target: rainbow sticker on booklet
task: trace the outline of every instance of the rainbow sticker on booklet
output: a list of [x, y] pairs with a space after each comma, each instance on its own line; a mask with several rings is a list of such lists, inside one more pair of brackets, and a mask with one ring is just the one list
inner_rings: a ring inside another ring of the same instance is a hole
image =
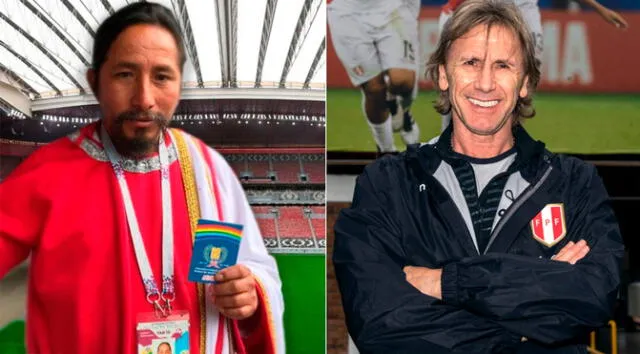
[[236, 264], [238, 256], [243, 226], [236, 224], [200, 219], [196, 228], [194, 245], [188, 278], [191, 281], [203, 283], [213, 283], [215, 274], [223, 269]]

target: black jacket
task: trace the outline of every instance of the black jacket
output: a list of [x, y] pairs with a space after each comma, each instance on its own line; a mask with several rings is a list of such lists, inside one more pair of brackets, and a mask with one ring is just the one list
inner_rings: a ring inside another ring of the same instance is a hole
[[[455, 190], [451, 183], [441, 183], [447, 171], [451, 130], [445, 131], [437, 143], [413, 147], [401, 155], [384, 157], [369, 165], [357, 180], [352, 206], [341, 211], [335, 227], [334, 263], [350, 335], [362, 353], [587, 353], [583, 338], [594, 328], [604, 326], [611, 317], [619, 283], [619, 268], [623, 253], [622, 239], [603, 184], [594, 167], [575, 158], [549, 153], [541, 142], [533, 141], [521, 126], [513, 130], [516, 138], [517, 168], [510, 176], [504, 191], [511, 190], [506, 206], [494, 227], [487, 250], [479, 255], [460, 206], [454, 200]], [[566, 235], [549, 247], [535, 237], [532, 221], [547, 204], [563, 204]], [[442, 269], [442, 301], [423, 294], [406, 281], [402, 268], [408, 265]], [[591, 252], [574, 265], [549, 259], [567, 243], [587, 240]]]

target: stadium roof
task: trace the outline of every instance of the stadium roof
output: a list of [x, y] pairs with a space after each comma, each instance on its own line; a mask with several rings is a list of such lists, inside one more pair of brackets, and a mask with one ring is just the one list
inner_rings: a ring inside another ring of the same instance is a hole
[[[173, 10], [183, 27], [188, 58], [183, 78], [184, 88], [205, 88], [211, 92], [221, 88], [279, 88], [288, 91], [325, 91], [325, 30], [326, 4], [323, 0], [160, 0], [158, 2]], [[84, 75], [91, 62], [93, 38], [98, 25], [110, 14], [134, 0], [1, 0], [0, 5], [0, 70], [11, 85], [20, 89], [36, 102], [54, 97], [64, 100], [90, 92]]]

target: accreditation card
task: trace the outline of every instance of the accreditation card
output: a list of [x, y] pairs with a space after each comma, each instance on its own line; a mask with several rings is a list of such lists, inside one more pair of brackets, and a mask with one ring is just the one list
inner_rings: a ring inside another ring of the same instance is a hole
[[144, 313], [137, 316], [137, 354], [163, 354], [167, 353], [174, 354], [189, 354], [189, 315], [187, 311], [177, 311], [167, 317], [159, 318], [156, 313]]

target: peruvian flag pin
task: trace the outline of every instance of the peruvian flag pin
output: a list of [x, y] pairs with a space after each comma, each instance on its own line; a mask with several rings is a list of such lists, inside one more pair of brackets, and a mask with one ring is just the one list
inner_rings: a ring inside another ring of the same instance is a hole
[[563, 239], [566, 234], [566, 228], [564, 206], [561, 202], [554, 204], [547, 204], [531, 221], [531, 227], [534, 239], [539, 242], [549, 247], [553, 246], [558, 242]]

